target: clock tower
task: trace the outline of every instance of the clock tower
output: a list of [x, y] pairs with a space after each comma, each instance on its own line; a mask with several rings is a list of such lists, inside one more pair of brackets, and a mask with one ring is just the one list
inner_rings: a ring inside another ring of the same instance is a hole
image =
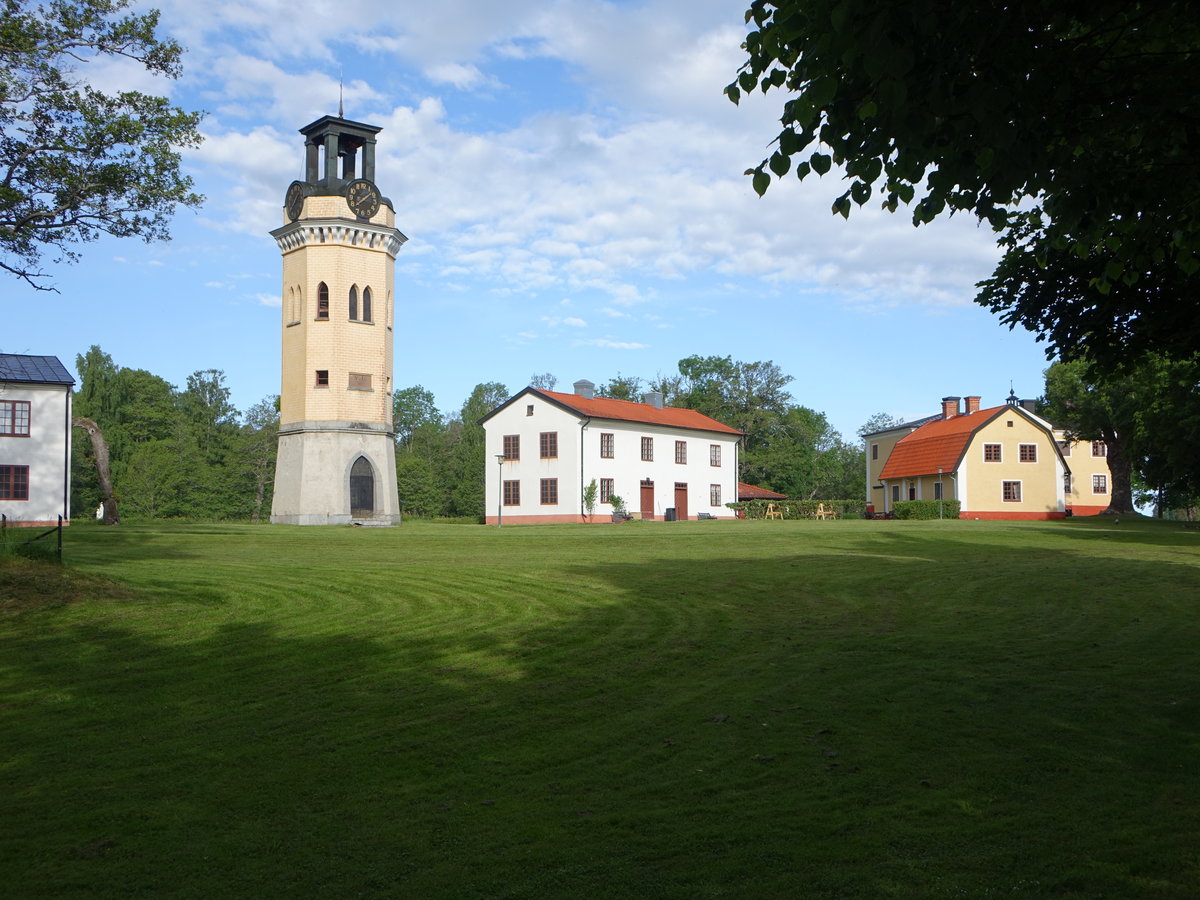
[[407, 238], [395, 227], [394, 207], [375, 185], [375, 140], [380, 128], [327, 115], [299, 130], [305, 138], [305, 177], [288, 186], [284, 200], [285, 225], [272, 231], [282, 254], [282, 371], [278, 454], [271, 521], [283, 524], [392, 524], [399, 521], [392, 413], [392, 383], [395, 257]]

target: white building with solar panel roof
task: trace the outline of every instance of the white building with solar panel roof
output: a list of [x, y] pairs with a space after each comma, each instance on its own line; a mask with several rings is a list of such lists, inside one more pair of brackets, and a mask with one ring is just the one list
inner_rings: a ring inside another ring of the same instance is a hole
[[67, 522], [70, 508], [71, 393], [75, 380], [56, 357], [0, 354], [0, 511], [9, 525], [41, 526], [57, 524], [59, 515]]

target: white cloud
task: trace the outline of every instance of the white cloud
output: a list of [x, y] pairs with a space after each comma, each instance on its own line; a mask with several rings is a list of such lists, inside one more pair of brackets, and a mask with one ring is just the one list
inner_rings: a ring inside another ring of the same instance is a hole
[[281, 307], [282, 304], [280, 295], [276, 294], [270, 294], [260, 293], [253, 296], [260, 305], [268, 307]]
[[625, 350], [634, 350], [647, 349], [650, 345], [635, 342], [621, 341], [617, 341], [606, 338], [576, 341], [576, 345], [583, 346], [592, 346], [603, 348]]
[[587, 321], [577, 317], [568, 317], [563, 319], [563, 324], [572, 327], [587, 327]]

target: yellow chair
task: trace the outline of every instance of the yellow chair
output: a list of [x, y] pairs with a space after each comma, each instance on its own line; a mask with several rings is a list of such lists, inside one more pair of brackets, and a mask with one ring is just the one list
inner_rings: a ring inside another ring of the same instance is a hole
[[782, 519], [784, 516], [783, 512], [776, 503], [768, 503], [765, 514], [765, 519], [774, 519], [772, 518]]
[[837, 517], [836, 510], [832, 507], [826, 508], [823, 503], [819, 503], [816, 514], [816, 519], [821, 520], [833, 519]]

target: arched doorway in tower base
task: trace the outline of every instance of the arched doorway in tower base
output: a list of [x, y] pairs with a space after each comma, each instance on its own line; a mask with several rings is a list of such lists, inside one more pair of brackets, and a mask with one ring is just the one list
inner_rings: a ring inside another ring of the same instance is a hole
[[350, 473], [350, 495], [351, 517], [356, 518], [371, 517], [375, 512], [375, 480], [373, 466], [364, 456], [359, 456], [352, 465]]

